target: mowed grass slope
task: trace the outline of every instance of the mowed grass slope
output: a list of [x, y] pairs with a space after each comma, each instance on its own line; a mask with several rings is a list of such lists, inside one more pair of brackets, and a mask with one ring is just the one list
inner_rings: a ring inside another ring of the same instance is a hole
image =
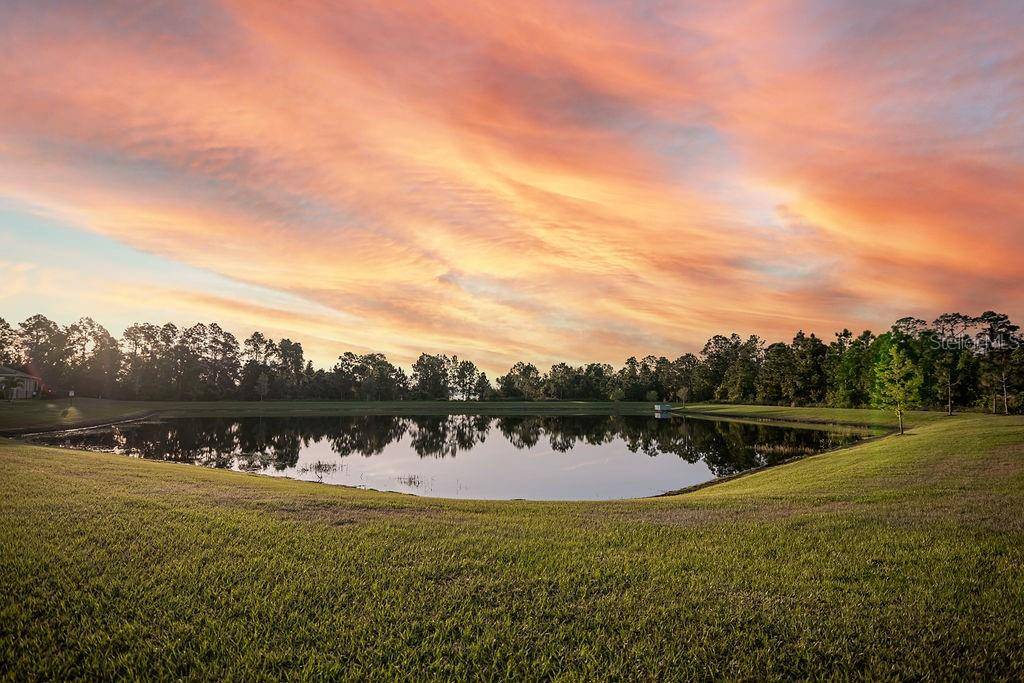
[[0, 441], [0, 658], [8, 678], [124, 676], [270, 678], [313, 676], [345, 678], [756, 678], [833, 676], [1020, 679], [1024, 670], [1024, 418], [966, 415], [929, 421], [905, 436], [885, 437], [675, 497], [604, 504], [447, 501], [362, 491]]
[[[858, 425], [879, 428], [895, 428], [897, 424], [896, 418], [892, 412], [875, 409], [849, 408], [797, 407], [720, 404], [676, 404], [676, 411], [699, 415], [705, 415], [718, 419], [725, 418], [767, 420], [774, 422], [798, 422], [823, 425], [833, 424], [846, 425]], [[924, 424], [945, 417], [945, 413], [934, 411], [910, 411], [905, 416], [905, 423], [909, 426]]]

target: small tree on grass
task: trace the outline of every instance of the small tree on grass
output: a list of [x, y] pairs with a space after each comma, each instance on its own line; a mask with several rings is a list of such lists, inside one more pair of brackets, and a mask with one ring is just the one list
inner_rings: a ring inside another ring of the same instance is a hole
[[261, 401], [263, 401], [269, 391], [269, 377], [265, 372], [261, 372], [257, 379], [256, 385], [256, 389]]
[[875, 387], [873, 395], [873, 403], [876, 407], [894, 412], [898, 419], [900, 434], [904, 434], [904, 413], [917, 405], [920, 400], [920, 390], [923, 380], [920, 370], [905, 353], [897, 345], [891, 345], [883, 350], [875, 367]]

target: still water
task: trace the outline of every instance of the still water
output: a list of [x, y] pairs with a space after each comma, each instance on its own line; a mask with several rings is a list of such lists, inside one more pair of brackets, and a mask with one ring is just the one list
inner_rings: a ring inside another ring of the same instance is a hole
[[336, 484], [441, 497], [486, 499], [593, 500], [650, 496], [847, 444], [861, 438], [855, 433], [675, 417], [668, 419], [638, 416], [492, 416], [449, 415], [416, 417], [374, 416], [316, 417], [168, 418], [36, 437], [47, 444], [114, 452], [132, 456]]

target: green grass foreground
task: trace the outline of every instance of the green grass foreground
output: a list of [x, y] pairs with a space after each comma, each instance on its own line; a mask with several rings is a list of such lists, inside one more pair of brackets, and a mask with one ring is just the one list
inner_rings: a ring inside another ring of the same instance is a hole
[[291, 677], [368, 678], [652, 679], [822, 677], [1021, 679], [1024, 666], [1024, 418], [963, 415], [922, 422], [906, 436], [888, 436], [674, 497], [609, 503], [548, 503], [447, 501], [378, 493], [0, 441], [0, 657], [6, 678], [191, 677], [250, 679]]

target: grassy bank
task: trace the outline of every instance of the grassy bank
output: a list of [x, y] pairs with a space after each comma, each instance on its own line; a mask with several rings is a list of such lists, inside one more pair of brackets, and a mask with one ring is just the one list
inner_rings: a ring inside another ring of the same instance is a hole
[[[888, 428], [896, 425], [896, 419], [892, 412], [874, 409], [799, 407], [717, 404], [676, 404], [676, 411], [718, 418], [729, 418], [763, 420], [769, 420], [775, 422], [796, 422], [825, 425], [829, 424], [856, 425], [877, 428]], [[910, 411], [905, 416], [906, 423], [911, 426], [920, 425], [946, 417], [945, 413], [934, 411]]]
[[369, 492], [0, 441], [0, 658], [8, 677], [184, 676], [293, 677], [597, 678], [822, 677], [850, 671], [868, 677], [1019, 678], [1024, 672], [1024, 418], [966, 415], [928, 421], [904, 437], [890, 436], [673, 498], [591, 504], [447, 501]]
[[652, 403], [562, 401], [514, 402], [412, 401], [217, 401], [213, 402], [127, 401], [77, 398], [73, 399], [0, 402], [0, 431], [30, 428], [47, 429], [85, 425], [154, 413], [169, 416], [220, 416], [233, 417], [256, 416], [405, 415], [454, 414], [513, 415], [567, 415], [652, 414]]
[[[77, 398], [42, 401], [0, 402], [0, 432], [29, 429], [48, 429], [82, 426], [154, 414], [176, 417], [203, 416], [237, 417], [252, 416], [411, 415], [449, 414], [518, 415], [605, 415], [616, 414], [651, 415], [654, 404], [629, 402], [547, 401], [525, 402], [402, 401], [363, 402], [359, 401], [222, 401], [213, 402], [127, 401]], [[783, 422], [860, 425], [878, 428], [895, 426], [895, 419], [891, 413], [878, 410], [780, 407], [713, 404], [689, 404], [676, 407], [680, 411], [719, 418], [762, 419]], [[920, 425], [943, 417], [943, 413], [918, 411], [907, 414], [908, 425]]]

